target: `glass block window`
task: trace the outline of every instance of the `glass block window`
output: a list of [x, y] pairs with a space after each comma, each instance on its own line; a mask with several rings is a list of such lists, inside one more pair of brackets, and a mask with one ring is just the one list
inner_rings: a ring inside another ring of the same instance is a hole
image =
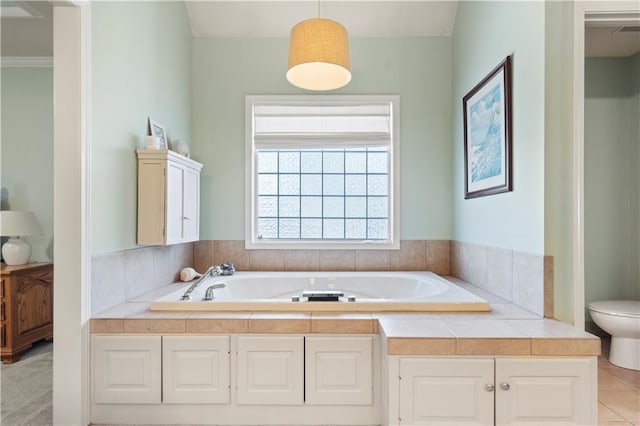
[[397, 109], [397, 97], [338, 97], [324, 96], [302, 97], [247, 97], [247, 201], [249, 205], [247, 219], [247, 247], [300, 247], [301, 243], [314, 248], [366, 242], [372, 248], [388, 247], [397, 243], [396, 195], [394, 191], [398, 181], [394, 177], [397, 143], [394, 130], [394, 113]]

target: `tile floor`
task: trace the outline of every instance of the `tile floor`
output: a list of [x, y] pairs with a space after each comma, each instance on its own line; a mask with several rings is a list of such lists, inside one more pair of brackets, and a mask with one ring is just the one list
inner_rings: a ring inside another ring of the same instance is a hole
[[602, 339], [602, 349], [603, 355], [599, 357], [598, 380], [598, 414], [600, 426], [640, 426], [640, 371], [634, 371], [618, 367], [608, 362], [608, 355], [610, 339]]

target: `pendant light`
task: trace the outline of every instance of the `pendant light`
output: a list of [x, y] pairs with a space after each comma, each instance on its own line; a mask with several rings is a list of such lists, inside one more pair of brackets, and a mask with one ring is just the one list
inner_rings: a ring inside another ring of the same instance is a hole
[[346, 28], [338, 22], [320, 17], [318, 0], [318, 18], [309, 19], [298, 23], [291, 29], [288, 63], [287, 79], [292, 85], [306, 90], [323, 91], [338, 89], [349, 83], [351, 79], [349, 59], [348, 37]]

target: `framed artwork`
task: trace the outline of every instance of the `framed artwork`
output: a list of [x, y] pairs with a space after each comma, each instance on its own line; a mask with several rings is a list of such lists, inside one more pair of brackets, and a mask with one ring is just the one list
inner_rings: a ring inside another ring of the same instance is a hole
[[511, 56], [508, 56], [495, 68], [463, 98], [464, 148], [465, 188], [465, 199], [512, 191], [512, 122], [511, 109], [512, 103]]
[[167, 139], [166, 134], [165, 127], [161, 124], [153, 120], [149, 116], [148, 121], [148, 127], [149, 135], [154, 136], [158, 139], [159, 143], [158, 149], [163, 150], [168, 149]]

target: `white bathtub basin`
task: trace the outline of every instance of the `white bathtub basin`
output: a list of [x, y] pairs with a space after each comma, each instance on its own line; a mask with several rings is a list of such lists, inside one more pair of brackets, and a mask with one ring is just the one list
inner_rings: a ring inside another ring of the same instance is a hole
[[[185, 311], [286, 311], [309, 312], [362, 312], [407, 311], [435, 312], [452, 311], [489, 311], [489, 304], [484, 300], [446, 280], [430, 272], [238, 272], [231, 276], [223, 276], [206, 279], [192, 294], [192, 300], [185, 301], [179, 300], [189, 285], [180, 286], [175, 292], [154, 301], [151, 306], [150, 310]], [[317, 290], [321, 289], [340, 290], [345, 294], [336, 301], [310, 301], [302, 295], [305, 290]], [[214, 291], [215, 299], [211, 301], [202, 301], [208, 286], [223, 283], [227, 286]], [[354, 296], [356, 301], [349, 301], [349, 296]], [[299, 297], [300, 301], [291, 301], [295, 297]]]

